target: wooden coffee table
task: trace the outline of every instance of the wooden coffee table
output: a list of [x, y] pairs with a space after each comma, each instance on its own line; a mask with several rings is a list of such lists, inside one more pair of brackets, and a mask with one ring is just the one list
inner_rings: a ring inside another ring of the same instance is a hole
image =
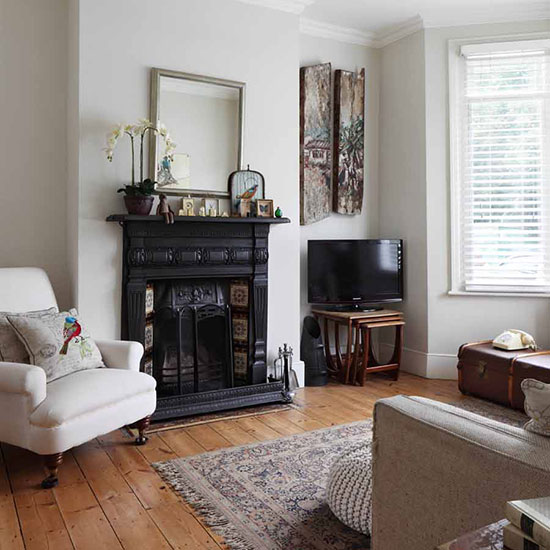
[[500, 520], [500, 521], [482, 528], [478, 530], [462, 536], [452, 541], [439, 546], [434, 550], [505, 550], [503, 542], [503, 527], [509, 522], [506, 520]]
[[[329, 371], [332, 376], [337, 377], [342, 383], [364, 385], [367, 374], [377, 372], [393, 372], [394, 379], [398, 378], [403, 346], [403, 334], [405, 322], [402, 312], [391, 310], [384, 310], [369, 312], [356, 311], [350, 312], [340, 312], [313, 308], [312, 312], [318, 319], [323, 321], [325, 354]], [[389, 363], [381, 364], [377, 359], [372, 346], [371, 329], [391, 326], [396, 328], [394, 350]], [[346, 327], [347, 336], [346, 353], [342, 356], [340, 345], [340, 326]], [[335, 352], [334, 357], [330, 350], [330, 334], [329, 323], [333, 323], [333, 333]]]

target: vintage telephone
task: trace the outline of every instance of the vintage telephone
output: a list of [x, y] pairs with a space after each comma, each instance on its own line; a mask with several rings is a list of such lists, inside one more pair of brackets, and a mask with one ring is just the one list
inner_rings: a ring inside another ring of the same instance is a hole
[[492, 342], [493, 346], [502, 349], [509, 351], [531, 348], [531, 349], [536, 350], [537, 346], [533, 337], [529, 334], [527, 332], [515, 329], [508, 329], [496, 337]]

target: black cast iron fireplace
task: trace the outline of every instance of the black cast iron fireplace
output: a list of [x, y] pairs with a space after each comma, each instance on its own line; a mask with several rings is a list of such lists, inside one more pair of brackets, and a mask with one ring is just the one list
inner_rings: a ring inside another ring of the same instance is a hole
[[146, 351], [141, 369], [157, 379], [158, 406], [152, 419], [163, 419], [273, 402], [287, 402], [291, 399], [283, 382], [267, 382], [266, 350], [267, 338], [267, 293], [268, 237], [270, 224], [289, 223], [289, 219], [176, 217], [174, 225], [166, 225], [160, 216], [111, 215], [106, 220], [119, 222], [123, 229], [122, 314], [122, 338], [142, 342]]

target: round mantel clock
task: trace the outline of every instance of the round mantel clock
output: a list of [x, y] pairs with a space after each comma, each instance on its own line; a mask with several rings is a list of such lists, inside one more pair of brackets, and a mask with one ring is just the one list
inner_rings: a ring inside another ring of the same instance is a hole
[[256, 171], [250, 170], [248, 165], [246, 170], [238, 170], [231, 173], [228, 180], [231, 205], [231, 211], [232, 215], [242, 216], [244, 211], [243, 207], [245, 202], [249, 212], [255, 212], [255, 203], [257, 199], [264, 199], [264, 194], [265, 180], [262, 174]]

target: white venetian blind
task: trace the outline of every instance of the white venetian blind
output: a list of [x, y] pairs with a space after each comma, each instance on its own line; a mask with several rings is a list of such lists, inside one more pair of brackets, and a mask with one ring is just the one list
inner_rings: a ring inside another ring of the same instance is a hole
[[459, 171], [460, 273], [462, 289], [468, 291], [533, 292], [550, 292], [550, 184], [549, 173], [550, 151], [550, 40], [530, 40], [517, 42], [469, 45], [461, 48], [463, 59], [463, 74], [459, 113]]

